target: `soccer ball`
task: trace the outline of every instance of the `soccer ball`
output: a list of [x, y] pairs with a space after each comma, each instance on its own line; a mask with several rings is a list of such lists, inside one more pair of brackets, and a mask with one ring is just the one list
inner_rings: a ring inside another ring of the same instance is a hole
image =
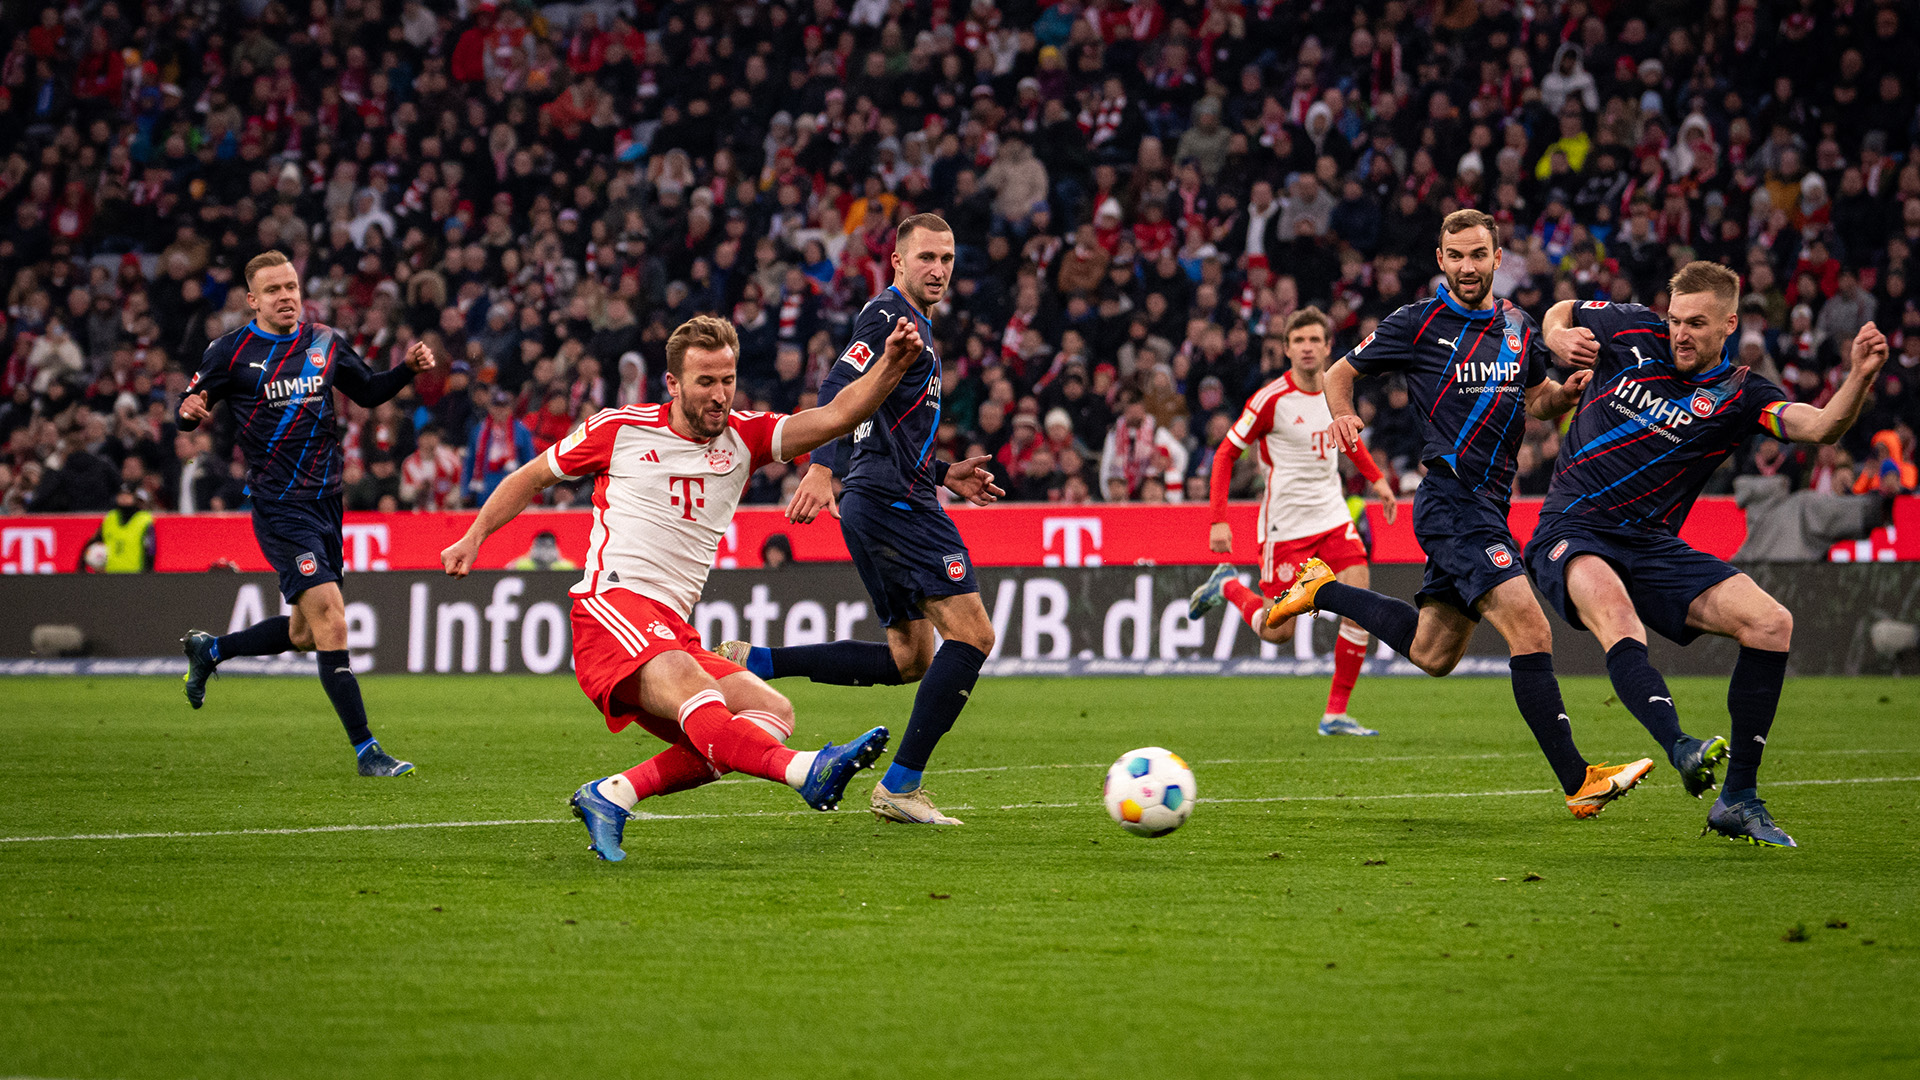
[[1109, 814], [1123, 829], [1140, 836], [1156, 837], [1168, 834], [1185, 822], [1191, 814], [1196, 795], [1195, 777], [1187, 764], [1179, 755], [1160, 747], [1148, 747], [1131, 751], [1124, 755], [1108, 770], [1104, 783], [1104, 801]]

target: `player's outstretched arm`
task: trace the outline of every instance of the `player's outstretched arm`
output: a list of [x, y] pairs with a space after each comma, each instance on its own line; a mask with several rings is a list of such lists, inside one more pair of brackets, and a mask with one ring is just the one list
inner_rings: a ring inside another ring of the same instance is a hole
[[1526, 408], [1529, 415], [1537, 419], [1548, 420], [1558, 417], [1576, 406], [1592, 377], [1592, 371], [1584, 369], [1573, 372], [1563, 384], [1548, 377], [1526, 391]]
[[386, 371], [374, 373], [366, 367], [362, 359], [348, 351], [336, 368], [335, 385], [351, 400], [362, 407], [373, 408], [393, 398], [412, 381], [416, 373], [431, 369], [437, 363], [431, 349], [422, 342], [416, 341], [410, 347], [402, 363]]
[[844, 388], [827, 404], [793, 414], [785, 421], [781, 431], [781, 455], [789, 460], [848, 434], [874, 414], [897, 385], [911, 363], [919, 357], [925, 346], [911, 321], [902, 316], [897, 321], [880, 359], [870, 371]]
[[1591, 368], [1599, 357], [1599, 342], [1591, 330], [1574, 324], [1573, 313], [1577, 301], [1568, 300], [1556, 303], [1549, 309], [1541, 323], [1542, 334], [1548, 347], [1562, 363], [1579, 368]]
[[1358, 374], [1357, 369], [1344, 357], [1327, 370], [1323, 382], [1327, 404], [1334, 418], [1327, 432], [1341, 450], [1351, 452], [1360, 442], [1359, 435], [1365, 425], [1354, 409], [1353, 387]]
[[464, 577], [473, 569], [481, 542], [526, 509], [538, 492], [557, 483], [559, 478], [549, 466], [543, 453], [522, 466], [502, 481], [487, 500], [464, 536], [441, 552], [444, 571], [452, 577]]
[[1832, 444], [1855, 424], [1863, 409], [1874, 380], [1888, 358], [1889, 348], [1885, 335], [1870, 321], [1860, 329], [1852, 345], [1851, 364], [1847, 377], [1825, 406], [1817, 408], [1805, 403], [1795, 403], [1787, 406], [1780, 414], [1782, 433], [1791, 441]]

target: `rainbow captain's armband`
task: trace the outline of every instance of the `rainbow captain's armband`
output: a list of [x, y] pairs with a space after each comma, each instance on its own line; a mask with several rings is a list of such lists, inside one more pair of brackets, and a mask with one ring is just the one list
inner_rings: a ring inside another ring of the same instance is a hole
[[1762, 407], [1758, 420], [1760, 426], [1774, 438], [1787, 441], [1788, 437], [1785, 430], [1784, 413], [1791, 403], [1783, 401], [1774, 401]]

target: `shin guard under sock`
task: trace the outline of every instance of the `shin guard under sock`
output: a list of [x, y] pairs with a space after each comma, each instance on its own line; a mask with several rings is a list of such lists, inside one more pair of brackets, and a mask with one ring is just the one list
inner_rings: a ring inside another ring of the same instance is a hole
[[888, 644], [853, 640], [845, 640], [820, 644], [767, 649], [769, 672], [762, 675], [767, 678], [805, 677], [816, 683], [849, 686], [900, 685], [903, 681]]
[[277, 655], [294, 649], [290, 637], [290, 616], [278, 616], [261, 621], [251, 626], [216, 638], [213, 657], [219, 661], [241, 656], [256, 656]]
[[1551, 654], [1542, 652], [1511, 656], [1510, 663], [1513, 692], [1518, 707], [1566, 793], [1571, 796], [1583, 785], [1588, 764], [1577, 750], [1553, 670]]
[[316, 652], [318, 670], [321, 682], [341, 721], [351, 744], [358, 747], [372, 737], [369, 729], [361, 693], [350, 665], [350, 658], [347, 649]]
[[1314, 600], [1317, 609], [1332, 612], [1352, 620], [1386, 643], [1403, 657], [1408, 655], [1418, 626], [1419, 613], [1415, 606], [1399, 599], [1333, 581], [1319, 587]]
[[738, 772], [779, 783], [786, 783], [786, 766], [795, 754], [751, 719], [733, 714], [717, 691], [704, 689], [681, 706], [678, 719], [692, 748], [719, 770]]
[[978, 648], [961, 641], [948, 639], [939, 649], [921, 681], [907, 727], [894, 756], [897, 765], [917, 773], [923, 770], [940, 739], [950, 730], [968, 701], [986, 657]]
[[1727, 700], [1731, 723], [1730, 728], [1731, 756], [1722, 790], [1726, 793], [1744, 792], [1756, 787], [1757, 775], [1770, 729], [1776, 714], [1789, 654], [1785, 652], [1742, 647], [1733, 671]]
[[1631, 638], [1622, 638], [1606, 653], [1607, 667], [1616, 695], [1671, 757], [1675, 745], [1684, 735], [1671, 693], [1661, 674], [1649, 664], [1647, 644]]

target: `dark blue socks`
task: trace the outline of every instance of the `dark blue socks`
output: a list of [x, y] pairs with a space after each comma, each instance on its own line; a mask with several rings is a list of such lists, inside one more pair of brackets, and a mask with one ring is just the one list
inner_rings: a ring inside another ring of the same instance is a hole
[[264, 620], [250, 627], [217, 638], [214, 647], [214, 660], [220, 661], [239, 656], [255, 656], [276, 655], [294, 649], [289, 635], [290, 617], [279, 616]]
[[852, 640], [842, 640], [823, 644], [777, 648], [753, 647], [746, 665], [749, 670], [763, 679], [805, 677], [816, 683], [850, 686], [900, 685], [903, 681], [887, 644]]
[[1513, 693], [1519, 709], [1568, 796], [1577, 792], [1584, 782], [1588, 764], [1577, 750], [1554, 673], [1550, 653], [1541, 652], [1511, 656], [1510, 663]]
[[1733, 670], [1727, 701], [1731, 722], [1730, 738], [1731, 750], [1730, 761], [1722, 788], [1722, 801], [1733, 801], [1727, 797], [1738, 793], [1750, 795], [1757, 783], [1757, 773], [1764, 751], [1766, 739], [1776, 714], [1789, 656], [1787, 652], [1742, 647]]
[[1399, 599], [1333, 581], [1319, 587], [1314, 600], [1316, 608], [1332, 612], [1351, 619], [1383, 641], [1403, 657], [1408, 655], [1417, 630], [1419, 614], [1415, 606]]
[[1671, 693], [1661, 674], [1649, 664], [1647, 644], [1631, 638], [1623, 638], [1607, 651], [1607, 665], [1612, 684], [1619, 699], [1643, 725], [1667, 753], [1670, 759], [1675, 746], [1684, 736]]
[[348, 650], [317, 651], [317, 664], [321, 682], [339, 717], [350, 741], [356, 748], [371, 738], [360, 690], [351, 668]]
[[960, 641], [948, 639], [939, 649], [920, 683], [908, 725], [895, 753], [894, 760], [882, 782], [888, 790], [896, 793], [910, 791], [920, 786], [921, 774], [940, 739], [950, 730], [968, 701], [986, 657], [979, 649]]

